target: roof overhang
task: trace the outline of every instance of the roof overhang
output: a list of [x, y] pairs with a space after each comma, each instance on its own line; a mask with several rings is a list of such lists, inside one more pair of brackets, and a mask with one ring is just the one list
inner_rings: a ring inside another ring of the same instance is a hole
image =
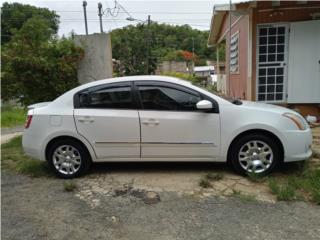
[[226, 13], [226, 11], [216, 11], [218, 12], [214, 12], [213, 17], [212, 15], [210, 29], [208, 41], [208, 46], [215, 46], [218, 41], [219, 37], [219, 35], [223, 20], [224, 16]]
[[[255, 1], [250, 0], [252, 1], [247, 0], [249, 1], [244, 1], [232, 4], [231, 5], [227, 4], [219, 4], [215, 5], [213, 11], [213, 15], [211, 19], [210, 31], [209, 34], [208, 43], [208, 47], [212, 47], [216, 45], [218, 43], [220, 36], [221, 29], [224, 18], [224, 17], [230, 10], [236, 13], [238, 10], [240, 14], [244, 14], [246, 12], [242, 6], [243, 4], [247, 4], [248, 3], [251, 7], [250, 3], [254, 3]], [[240, 9], [237, 8], [240, 6]]]

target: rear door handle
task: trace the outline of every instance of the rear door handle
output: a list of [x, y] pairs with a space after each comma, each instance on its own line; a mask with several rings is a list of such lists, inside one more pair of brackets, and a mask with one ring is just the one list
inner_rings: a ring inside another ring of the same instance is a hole
[[89, 116], [85, 116], [83, 117], [79, 117], [78, 120], [79, 122], [84, 123], [90, 123], [94, 122], [94, 118], [93, 118]]
[[155, 119], [147, 119], [149, 120], [144, 120], [143, 119], [142, 124], [147, 125], [159, 125], [159, 121]]

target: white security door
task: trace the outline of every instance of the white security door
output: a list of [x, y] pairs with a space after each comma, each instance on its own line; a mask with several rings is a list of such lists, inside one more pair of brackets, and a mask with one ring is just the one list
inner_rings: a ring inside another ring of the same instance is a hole
[[211, 112], [201, 112], [196, 109], [196, 103], [202, 99], [201, 94], [190, 89], [179, 86], [174, 84], [157, 82], [152, 83], [136, 82], [143, 109], [139, 111], [141, 126], [141, 158], [164, 158], [168, 157], [168, 160], [173, 159], [182, 158], [187, 161], [190, 158], [199, 158], [199, 160], [206, 158], [214, 159], [219, 154], [220, 142], [220, 124], [219, 113]]
[[138, 112], [132, 97], [131, 83], [118, 83], [116, 84], [107, 84], [103, 86], [95, 87], [82, 91], [75, 96], [75, 105], [74, 116], [76, 125], [78, 132], [90, 142], [94, 149], [98, 159], [115, 158], [140, 158], [140, 128]]
[[288, 82], [288, 103], [320, 103], [320, 20], [312, 20], [314, 21], [298, 22], [292, 23], [290, 26], [289, 51]]
[[272, 102], [285, 102], [286, 98], [286, 93], [287, 47], [287, 43], [288, 29], [286, 25], [258, 25], [257, 42], [257, 92], [257, 98], [256, 96], [257, 101]]

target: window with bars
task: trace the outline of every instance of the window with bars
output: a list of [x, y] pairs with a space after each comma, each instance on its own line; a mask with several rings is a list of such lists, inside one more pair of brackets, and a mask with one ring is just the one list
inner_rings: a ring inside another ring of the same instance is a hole
[[239, 71], [239, 33], [235, 33], [231, 38], [230, 45], [230, 72], [233, 73], [238, 73]]
[[285, 96], [285, 68], [286, 64], [285, 60], [286, 34], [286, 26], [268, 25], [270, 26], [258, 26], [258, 55], [257, 94], [257, 101], [263, 101], [280, 102], [284, 100]]

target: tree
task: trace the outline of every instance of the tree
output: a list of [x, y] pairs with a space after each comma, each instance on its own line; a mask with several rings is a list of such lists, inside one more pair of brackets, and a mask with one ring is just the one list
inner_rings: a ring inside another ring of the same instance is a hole
[[44, 101], [51, 101], [66, 91], [78, 85], [77, 76], [77, 63], [83, 56], [83, 50], [75, 46], [71, 40], [66, 38], [58, 39], [54, 34], [55, 30], [52, 29], [48, 21], [39, 16], [34, 16], [26, 21], [20, 29], [12, 37], [10, 41], [3, 46], [2, 53], [3, 66], [2, 69], [2, 98], [5, 100], [12, 98], [19, 99], [23, 104], [27, 104]]
[[150, 25], [150, 39], [147, 38], [148, 34], [147, 26], [143, 24], [139, 24], [135, 26], [131, 25], [123, 28], [112, 31], [112, 45], [113, 57], [120, 60], [122, 66], [124, 67], [126, 75], [144, 74], [146, 69], [147, 49], [148, 40], [150, 45], [149, 68], [151, 73], [154, 72], [156, 67], [159, 62], [167, 58], [175, 58], [178, 50], [186, 51], [191, 53], [194, 45], [195, 54], [198, 61], [205, 59], [215, 60], [216, 57], [215, 50], [207, 47], [207, 40], [209, 35], [209, 31], [202, 31], [193, 29], [188, 25], [178, 26], [174, 26], [166, 24], [160, 24], [153, 22]]
[[186, 62], [194, 61], [197, 57], [196, 55], [191, 52], [187, 51], [179, 50], [170, 52], [165, 56], [161, 59], [168, 61], [188, 61]]
[[10, 41], [15, 32], [21, 29], [24, 23], [29, 19], [37, 16], [47, 20], [47, 24], [51, 30], [52, 29], [53, 33], [57, 33], [59, 24], [59, 16], [55, 12], [50, 10], [46, 8], [39, 8], [29, 5], [22, 4], [18, 3], [9, 3], [5, 2], [2, 6], [1, 11], [1, 44], [4, 44]]

